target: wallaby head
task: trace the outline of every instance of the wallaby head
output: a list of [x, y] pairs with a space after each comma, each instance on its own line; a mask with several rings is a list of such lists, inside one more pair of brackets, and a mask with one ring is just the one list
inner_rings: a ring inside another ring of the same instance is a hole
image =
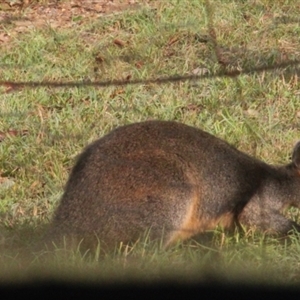
[[264, 231], [286, 234], [294, 228], [300, 231], [300, 225], [282, 216], [282, 210], [288, 206], [300, 206], [300, 142], [295, 146], [292, 156], [292, 163], [281, 167], [271, 166], [238, 150], [224, 141], [202, 130], [176, 122], [166, 121], [148, 121], [119, 127], [90, 145], [80, 155], [69, 177], [64, 194], [55, 213], [49, 235], [51, 239], [57, 236], [76, 236], [91, 241], [96, 235], [101, 245], [114, 246], [121, 243], [135, 242], [148, 229], [150, 239], [162, 239], [165, 247], [179, 240], [183, 240], [205, 231], [214, 229], [218, 224], [226, 228], [232, 228], [237, 225], [253, 226]]
[[295, 207], [300, 208], [300, 141], [294, 147], [291, 158], [292, 162], [286, 165], [280, 166], [268, 166], [268, 172], [260, 186], [255, 193], [243, 208], [238, 217], [240, 224], [242, 224], [257, 228], [266, 232], [274, 234], [285, 235], [294, 230], [300, 231], [300, 225], [295, 222], [284, 217], [281, 212], [290, 207]]
[[[292, 155], [292, 162], [294, 166], [298, 171], [300, 173], [300, 145], [300, 141], [295, 145]], [[300, 199], [299, 200], [300, 202]]]
[[288, 199], [288, 195], [290, 195], [293, 200], [292, 202], [291, 200], [290, 206], [292, 206], [300, 208], [300, 141], [298, 141], [294, 147], [291, 158], [292, 162], [287, 167], [287, 169], [292, 169], [292, 173], [290, 182], [289, 193], [288, 192], [286, 196]]

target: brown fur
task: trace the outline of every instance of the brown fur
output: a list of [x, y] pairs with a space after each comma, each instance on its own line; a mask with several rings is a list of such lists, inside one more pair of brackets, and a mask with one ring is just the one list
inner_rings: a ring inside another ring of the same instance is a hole
[[219, 224], [226, 228], [231, 228], [239, 224], [257, 227], [262, 230], [285, 234], [294, 228], [300, 231], [300, 226], [284, 217], [281, 213], [286, 206], [300, 206], [300, 147], [298, 143], [294, 149], [292, 163], [279, 167], [269, 165], [237, 150], [226, 142], [199, 129], [171, 121], [148, 121], [120, 127], [88, 146], [80, 156], [71, 173], [63, 196], [55, 214], [49, 234], [50, 239], [59, 236], [75, 236], [89, 240], [97, 236], [101, 242], [109, 246], [136, 241], [150, 227], [150, 239], [163, 239], [165, 245], [173, 244], [178, 240], [184, 240], [204, 231], [213, 229]]

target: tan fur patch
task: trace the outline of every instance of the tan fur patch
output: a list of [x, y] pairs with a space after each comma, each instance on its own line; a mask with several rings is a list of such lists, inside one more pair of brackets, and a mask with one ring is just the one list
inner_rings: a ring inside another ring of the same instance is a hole
[[233, 213], [229, 212], [225, 214], [218, 218], [208, 219], [203, 216], [201, 217], [199, 214], [199, 210], [198, 206], [200, 205], [200, 200], [195, 192], [192, 203], [189, 207], [187, 211], [186, 215], [179, 229], [175, 231], [166, 244], [166, 247], [170, 245], [175, 243], [180, 240], [182, 241], [187, 239], [199, 233], [203, 232], [207, 230], [214, 230], [218, 225], [224, 228], [230, 228], [233, 226], [233, 222], [234, 218]]
[[179, 240], [184, 240], [189, 238], [197, 233], [201, 231], [202, 224], [198, 215], [199, 209], [198, 211], [199, 204], [200, 206], [200, 201], [198, 193], [197, 194], [196, 190], [193, 196], [192, 202], [188, 208], [184, 219], [181, 225], [178, 229], [179, 230], [174, 230], [174, 232], [166, 244], [166, 246], [167, 246], [174, 243]]
[[209, 227], [209, 229], [213, 229], [217, 226], [219, 225], [224, 228], [231, 228], [233, 225], [234, 221], [234, 217], [233, 213], [229, 212], [223, 215], [219, 218], [212, 221]]
[[[200, 180], [195, 176], [196, 172], [192, 172], [189, 170], [187, 170], [186, 175], [194, 188], [193, 194], [191, 199], [191, 203], [187, 210], [184, 218], [181, 225], [178, 230], [174, 230], [172, 235], [166, 243], [166, 247], [174, 243], [179, 240], [185, 240], [199, 233], [203, 232], [207, 230], [213, 230], [219, 225], [225, 228], [232, 228], [234, 221], [234, 215], [230, 212], [226, 213], [221, 216], [217, 218], [208, 218], [200, 213], [201, 211], [200, 207], [201, 203], [201, 193], [199, 187]], [[189, 169], [192, 169], [192, 166], [189, 166]]]

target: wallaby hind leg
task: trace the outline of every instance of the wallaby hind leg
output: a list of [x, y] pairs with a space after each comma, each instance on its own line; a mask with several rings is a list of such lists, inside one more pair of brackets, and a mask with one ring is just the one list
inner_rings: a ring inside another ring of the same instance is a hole
[[100, 235], [104, 241], [108, 240], [127, 243], [128, 242], [134, 242], [140, 238], [146, 237], [150, 241], [155, 240], [161, 242], [165, 248], [178, 240], [183, 240], [195, 234], [198, 229], [198, 205], [197, 196], [191, 185], [183, 183], [180, 184], [167, 186], [160, 193], [144, 194], [134, 201], [138, 206], [129, 208], [120, 206], [114, 211], [113, 216], [106, 224], [101, 231]]
[[[68, 191], [63, 197], [61, 204], [57, 212], [52, 225], [52, 236], [75, 236], [77, 241], [83, 239], [89, 243], [83, 243], [90, 245], [94, 244], [99, 240], [101, 245], [107, 248], [119, 247], [120, 243], [126, 244], [131, 242], [133, 243], [148, 233], [149, 240], [160, 240], [164, 246], [174, 243], [178, 239], [185, 239], [195, 234], [198, 229], [198, 198], [195, 187], [187, 182], [184, 183], [180, 182], [158, 183], [155, 188], [139, 188], [138, 183], [133, 189], [129, 196], [122, 195], [122, 190], [118, 193], [116, 198], [111, 197], [100, 198], [98, 208], [94, 205], [86, 206], [84, 211], [79, 209], [82, 206], [72, 207], [74, 211], [70, 212], [70, 205], [73, 199], [69, 197]], [[152, 182], [150, 182], [152, 187], [156, 184]], [[81, 198], [84, 202], [84, 193]]]

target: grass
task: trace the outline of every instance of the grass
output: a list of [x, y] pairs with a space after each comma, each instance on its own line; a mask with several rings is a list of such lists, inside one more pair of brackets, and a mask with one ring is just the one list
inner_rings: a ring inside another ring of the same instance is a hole
[[[242, 150], [268, 162], [278, 164], [288, 162], [293, 146], [299, 138], [300, 120], [300, 87], [297, 74], [292, 67], [241, 75], [235, 78], [215, 76], [226, 71], [272, 66], [290, 60], [300, 60], [298, 1], [212, 1], [156, 1], [144, 4], [136, 10], [102, 16], [96, 19], [73, 18], [72, 28], [37, 27], [21, 35], [14, 36], [8, 44], [3, 46], [0, 55], [1, 67], [0, 80], [15, 81], [81, 82], [157, 78], [178, 75], [206, 74], [208, 78], [189, 81], [101, 87], [89, 86], [56, 88], [52, 86], [32, 88], [27, 86], [19, 89], [7, 85], [0, 88], [0, 131], [6, 133], [13, 128], [18, 132], [27, 131], [26, 135], [7, 136], [0, 144], [0, 176], [9, 179], [15, 184], [8, 188], [0, 187], [1, 263], [0, 280], [33, 276], [36, 267], [46, 276], [70, 276], [68, 270], [75, 270], [72, 276], [86, 278], [106, 280], [134, 277], [148, 279], [176, 276], [180, 278], [203, 279], [212, 274], [225, 280], [249, 280], [287, 284], [300, 283], [300, 268], [298, 260], [300, 243], [297, 234], [288, 245], [256, 233], [228, 236], [217, 230], [210, 246], [193, 242], [164, 251], [150, 243], [142, 243], [121, 253], [117, 252], [100, 258], [96, 256], [84, 258], [76, 251], [69, 254], [66, 260], [58, 254], [44, 266], [38, 257], [26, 259], [18, 252], [35, 241], [52, 216], [75, 158], [85, 145], [120, 125], [150, 119], [177, 120], [203, 129], [228, 141]], [[0, 30], [9, 33], [15, 29], [13, 24], [2, 24]], [[289, 212], [293, 218], [298, 218], [296, 209]], [[216, 42], [210, 35], [213, 26]]]

